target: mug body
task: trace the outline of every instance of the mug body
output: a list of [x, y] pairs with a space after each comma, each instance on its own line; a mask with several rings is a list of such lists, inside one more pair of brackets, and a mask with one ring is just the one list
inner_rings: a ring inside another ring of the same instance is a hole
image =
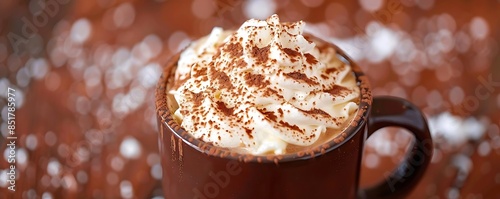
[[273, 159], [273, 157], [247, 157], [228, 152], [207, 151], [203, 150], [198, 146], [194, 146], [177, 133], [159, 118], [160, 128], [160, 142], [163, 171], [163, 189], [165, 198], [178, 199], [188, 199], [194, 198], [201, 199], [218, 198], [251, 199], [255, 198], [270, 199], [334, 198], [356, 198], [363, 145], [366, 135], [366, 125], [364, 125], [344, 140], [342, 144], [336, 146], [319, 154], [313, 152], [301, 154], [292, 159]]

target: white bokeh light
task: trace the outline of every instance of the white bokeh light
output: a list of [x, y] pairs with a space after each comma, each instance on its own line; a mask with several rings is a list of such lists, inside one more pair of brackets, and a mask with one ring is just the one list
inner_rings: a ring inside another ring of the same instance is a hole
[[253, 18], [263, 20], [275, 13], [276, 9], [276, 5], [274, 1], [258, 0], [250, 0], [245, 3], [244, 8], [244, 13], [247, 18]]
[[458, 86], [456, 86], [452, 88], [449, 93], [449, 98], [450, 102], [454, 105], [458, 105], [463, 102], [464, 97], [465, 99], [465, 94], [462, 88]]
[[87, 19], [83, 18], [76, 21], [75, 22], [72, 27], [71, 29], [70, 36], [73, 41], [77, 43], [82, 43], [86, 41], [89, 37], [91, 33], [92, 29], [90, 21]]
[[384, 2], [384, 0], [359, 0], [359, 2], [362, 8], [367, 11], [369, 12], [373, 12], [378, 10], [383, 6]]
[[484, 39], [488, 36], [489, 32], [489, 28], [488, 24], [484, 18], [476, 16], [471, 21], [469, 29], [470, 28], [471, 35], [476, 39]]
[[127, 136], [122, 142], [120, 145], [120, 154], [124, 157], [128, 159], [136, 159], [140, 156], [142, 151], [141, 146], [138, 140], [133, 137], [129, 136]]
[[194, 0], [191, 5], [191, 10], [195, 17], [196, 16], [197, 18], [204, 19], [209, 18], [214, 13], [215, 9], [215, 3], [214, 1], [200, 0]]
[[368, 168], [372, 168], [370, 169], [376, 168], [379, 164], [380, 160], [378, 159], [380, 159], [378, 155], [371, 153], [370, 153], [366, 155], [364, 165]]
[[115, 26], [119, 28], [124, 28], [128, 27], [133, 24], [133, 23], [135, 19], [135, 10], [131, 3], [126, 3], [120, 4], [116, 9], [113, 14], [113, 21]]
[[123, 198], [132, 198], [134, 195], [132, 184], [130, 181], [125, 181], [127, 180], [120, 182], [120, 193]]

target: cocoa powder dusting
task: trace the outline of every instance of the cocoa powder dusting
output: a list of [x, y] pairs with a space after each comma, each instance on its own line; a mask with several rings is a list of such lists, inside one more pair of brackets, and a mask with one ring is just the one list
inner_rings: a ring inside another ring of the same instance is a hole
[[253, 46], [252, 49], [252, 56], [256, 58], [257, 62], [258, 63], [262, 63], [267, 61], [268, 60], [268, 56], [270, 52], [270, 46], [262, 47], [264, 48], [259, 48], [255, 46]]
[[268, 97], [274, 95], [279, 95], [278, 93], [270, 88], [268, 88], [264, 91], [263, 96], [264, 96]]
[[234, 109], [233, 108], [229, 108], [225, 105], [226, 104], [220, 101], [219, 101], [215, 103], [217, 104], [217, 109], [225, 115], [227, 116], [231, 116], [233, 115]]
[[250, 137], [249, 138], [253, 139], [252, 130], [251, 130], [247, 128], [245, 128], [245, 130], [246, 134]]
[[281, 117], [282, 116], [284, 115], [284, 114], [282, 109], [280, 108], [279, 107], [278, 111]]
[[211, 75], [212, 79], [215, 79], [219, 81], [221, 88], [225, 88], [229, 89], [233, 87], [233, 86], [230, 80], [228, 75], [226, 73], [219, 71], [218, 71], [213, 68], [212, 69], [214, 70], [211, 70]]
[[264, 116], [272, 121], [276, 122], [277, 120], [277, 116], [273, 114], [275, 113], [272, 112], [260, 112], [264, 115], [266, 115]]
[[[180, 110], [180, 113], [183, 115], [187, 115], [189, 112], [186, 110]], [[195, 103], [195, 105], [196, 105], [196, 104]]]
[[304, 55], [306, 58], [307, 63], [311, 64], [312, 65], [317, 64], [318, 62], [318, 61], [315, 57], [308, 53], [304, 54]]
[[267, 79], [266, 81], [264, 76], [259, 74], [255, 74], [247, 73], [245, 76], [245, 80], [248, 85], [251, 86], [255, 86], [259, 88], [263, 88], [268, 86], [270, 83]]
[[241, 57], [243, 54], [243, 49], [240, 43], [231, 43], [226, 46], [226, 49], [232, 57]]
[[207, 73], [207, 68], [205, 67], [193, 67], [194, 69], [192, 70], [196, 73], [192, 76], [194, 77], [196, 77], [205, 76]]
[[342, 96], [349, 91], [349, 89], [342, 86], [336, 85], [334, 85], [331, 89], [324, 91], [332, 95], [333, 96]]
[[283, 126], [298, 132], [302, 134], [304, 133], [302, 131], [298, 126], [289, 124], [288, 122], [280, 121], [279, 124]]
[[289, 48], [284, 48], [283, 51], [291, 57], [301, 56], [300, 55], [300, 53], [299, 52]]
[[247, 63], [243, 60], [245, 59], [238, 59], [238, 60], [234, 62], [234, 65], [239, 68], [243, 68], [246, 67]]
[[318, 84], [318, 83], [314, 81], [307, 77], [307, 75], [299, 72], [294, 72], [290, 73], [287, 73], [283, 74], [291, 78], [299, 81], [303, 81], [308, 84], [310, 85], [314, 85]]
[[331, 73], [338, 71], [337, 70], [336, 68], [335, 68], [329, 68], [324, 71], [328, 74]]
[[312, 109], [310, 110], [304, 111], [304, 112], [309, 114], [320, 115], [329, 116], [329, 114], [324, 111], [320, 109]]
[[201, 105], [203, 100], [203, 94], [201, 93], [195, 93], [190, 91], [191, 94], [193, 98], [193, 103], [195, 107], [197, 107]]

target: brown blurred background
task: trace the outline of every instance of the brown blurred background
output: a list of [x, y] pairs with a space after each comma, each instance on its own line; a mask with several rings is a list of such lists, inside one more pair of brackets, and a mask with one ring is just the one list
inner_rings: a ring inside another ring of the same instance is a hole
[[[278, 13], [282, 21], [306, 20], [308, 31], [338, 45], [357, 61], [371, 80], [374, 95], [393, 95], [408, 99], [423, 109], [429, 120], [436, 148], [431, 166], [423, 179], [412, 193], [411, 198], [500, 198], [500, 54], [500, 0], [473, 1], [469, 0], [341, 0], [337, 1], [317, 0], [250, 0], [187, 0], [74, 0], [1, 0], [0, 5], [0, 94], [1, 119], [0, 198], [161, 198], [161, 169], [153, 101], [155, 84], [166, 60], [193, 40], [209, 33], [213, 27], [236, 28], [249, 17], [263, 19], [274, 13]], [[383, 179], [401, 159], [412, 136], [399, 129], [387, 128], [377, 133], [368, 140], [365, 150], [361, 181], [362, 186], [369, 186]], [[9, 153], [7, 88], [15, 88], [16, 124], [16, 192], [8, 191]]]

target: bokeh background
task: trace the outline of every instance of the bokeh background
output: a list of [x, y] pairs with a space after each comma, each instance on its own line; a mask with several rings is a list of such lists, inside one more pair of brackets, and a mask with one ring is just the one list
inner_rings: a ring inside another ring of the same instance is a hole
[[[421, 108], [428, 117], [436, 148], [432, 162], [423, 179], [409, 198], [500, 198], [500, 43], [500, 0], [355, 0], [278, 0], [274, 1], [258, 0], [142, 0], [0, 0], [0, 130], [0, 198], [161, 198], [161, 170], [154, 105], [154, 88], [164, 64], [170, 56], [201, 36], [208, 34], [213, 27], [236, 28], [248, 18], [264, 19], [274, 13], [278, 13], [282, 21], [306, 20], [308, 31], [340, 46], [359, 64], [371, 80], [374, 95], [391, 95], [406, 98]], [[383, 179], [400, 161], [412, 137], [402, 129], [384, 128], [371, 137], [366, 144], [360, 185], [369, 186]], [[7, 91], [8, 87], [16, 89], [16, 139], [17, 176], [15, 193], [7, 190], [8, 154], [7, 141]]]

